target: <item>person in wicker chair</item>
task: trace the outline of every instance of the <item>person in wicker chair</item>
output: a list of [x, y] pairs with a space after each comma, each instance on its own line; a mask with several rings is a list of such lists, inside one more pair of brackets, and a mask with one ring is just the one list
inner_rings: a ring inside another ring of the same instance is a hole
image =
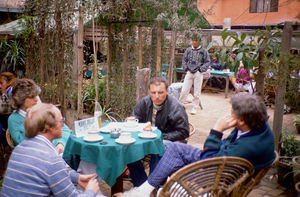
[[[173, 143], [167, 146], [168, 148], [154, 170], [147, 179], [140, 187], [134, 188], [122, 194], [118, 194], [115, 196], [149, 196], [153, 189], [163, 184], [167, 178], [170, 175], [179, 169], [194, 162], [208, 158], [223, 156], [231, 156], [240, 157], [246, 159], [252, 163], [255, 169], [260, 169], [272, 163], [276, 157], [274, 150], [274, 136], [267, 122], [268, 117], [265, 105], [259, 97], [245, 92], [241, 92], [232, 97], [232, 109], [231, 116], [219, 118], [210, 133], [205, 142], [203, 150], [181, 143]], [[235, 128], [226, 139], [222, 140], [223, 132], [231, 128]]]

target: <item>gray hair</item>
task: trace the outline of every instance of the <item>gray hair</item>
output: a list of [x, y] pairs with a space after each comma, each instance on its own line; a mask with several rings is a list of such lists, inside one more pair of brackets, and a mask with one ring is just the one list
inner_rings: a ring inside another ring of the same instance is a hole
[[56, 118], [60, 112], [58, 108], [52, 104], [41, 103], [35, 105], [31, 108], [30, 109], [27, 114], [24, 121], [25, 132], [25, 136], [29, 138], [35, 137], [38, 133], [46, 133], [50, 128], [54, 127], [57, 123]]
[[13, 87], [12, 94], [12, 107], [16, 109], [19, 109], [24, 103], [26, 98], [28, 98], [39, 95], [41, 91], [40, 87], [33, 81], [34, 80], [24, 78], [22, 79], [17, 79]]
[[260, 97], [245, 92], [241, 92], [233, 96], [231, 100], [232, 104], [232, 107], [234, 115], [243, 120], [244, 120], [247, 125], [252, 129], [256, 129], [262, 127], [264, 123], [268, 120], [268, 117], [266, 107], [264, 103]]

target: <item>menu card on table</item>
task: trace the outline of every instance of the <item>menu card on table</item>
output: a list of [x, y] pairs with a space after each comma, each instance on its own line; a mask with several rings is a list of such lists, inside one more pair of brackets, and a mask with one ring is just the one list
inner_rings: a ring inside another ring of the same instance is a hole
[[93, 118], [82, 119], [84, 120], [79, 120], [74, 122], [74, 129], [76, 137], [81, 137], [86, 135], [90, 131], [99, 131], [99, 126], [97, 117], [91, 117]]

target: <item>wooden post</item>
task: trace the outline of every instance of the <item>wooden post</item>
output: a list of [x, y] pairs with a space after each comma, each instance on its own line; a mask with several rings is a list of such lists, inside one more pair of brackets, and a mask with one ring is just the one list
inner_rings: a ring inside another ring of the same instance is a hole
[[78, 42], [77, 40], [78, 46], [78, 61], [77, 59], [78, 65], [78, 90], [77, 111], [78, 117], [81, 117], [83, 114], [82, 94], [82, 90], [83, 72], [83, 17], [84, 19], [83, 12], [83, 7], [80, 7], [79, 10], [79, 15], [78, 34]]
[[123, 37], [122, 46], [123, 50], [122, 57], [123, 55], [122, 66], [122, 76], [121, 95], [121, 102], [122, 110], [121, 108], [122, 113], [124, 113], [125, 99], [125, 92], [126, 78], [127, 68], [126, 70], [127, 64], [127, 53], [128, 49], [127, 40], [127, 29], [125, 21], [122, 24], [122, 33]]
[[137, 70], [136, 77], [136, 95], [136, 102], [138, 103], [140, 100], [142, 98], [148, 94], [148, 85], [150, 78], [150, 69], [148, 68], [145, 68]]
[[142, 28], [140, 24], [138, 26], [138, 65], [139, 69], [142, 69], [143, 68], [142, 61], [142, 51], [143, 53], [142, 46], [143, 48], [142, 43]]
[[98, 69], [97, 68], [97, 47], [95, 41], [95, 29], [94, 14], [94, 10], [92, 10], [92, 28], [93, 44], [94, 61], [93, 72], [93, 80], [92, 80], [94, 84], [95, 90], [95, 102], [98, 102], [98, 94], [97, 79], [98, 79], [97, 74]]
[[173, 76], [174, 64], [175, 55], [176, 39], [176, 34], [177, 34], [176, 30], [173, 30], [172, 32], [171, 39], [170, 56], [170, 61], [168, 73], [168, 83], [171, 84], [173, 80]]
[[156, 60], [157, 58], [156, 65], [156, 76], [160, 76], [161, 59], [161, 48], [162, 32], [162, 23], [160, 22], [158, 22], [157, 33], [157, 56]]
[[108, 45], [107, 62], [107, 67], [106, 84], [106, 104], [108, 107], [108, 105], [110, 101], [110, 80], [111, 72], [112, 56], [112, 39], [111, 24], [112, 23], [108, 22], [108, 27], [107, 25], [108, 33]]
[[278, 85], [276, 89], [275, 102], [275, 106], [273, 124], [273, 129], [275, 136], [276, 150], [278, 151], [279, 149], [282, 132], [282, 126], [284, 110], [284, 97], [286, 90], [287, 77], [289, 76], [288, 69], [288, 55], [290, 48], [291, 44], [292, 30], [292, 26], [291, 22], [285, 22], [285, 23], [282, 36], [282, 45], [280, 51], [281, 61], [278, 72], [279, 73], [278, 78]]

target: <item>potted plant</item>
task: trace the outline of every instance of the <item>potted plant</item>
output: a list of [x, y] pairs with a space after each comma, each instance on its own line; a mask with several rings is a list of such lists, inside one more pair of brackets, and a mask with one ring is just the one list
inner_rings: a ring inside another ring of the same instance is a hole
[[297, 114], [294, 120], [294, 123], [297, 133], [300, 134], [300, 114]]
[[300, 184], [300, 156], [295, 156], [295, 158], [294, 156], [292, 160], [293, 164], [293, 180], [295, 184], [299, 182]]
[[293, 157], [299, 155], [298, 151], [299, 153], [298, 143], [295, 136], [285, 132], [283, 135], [280, 152], [279, 150], [280, 156], [279, 161], [277, 165], [278, 183], [279, 184], [285, 187], [290, 188], [294, 188], [293, 171], [293, 163], [292, 161]]

